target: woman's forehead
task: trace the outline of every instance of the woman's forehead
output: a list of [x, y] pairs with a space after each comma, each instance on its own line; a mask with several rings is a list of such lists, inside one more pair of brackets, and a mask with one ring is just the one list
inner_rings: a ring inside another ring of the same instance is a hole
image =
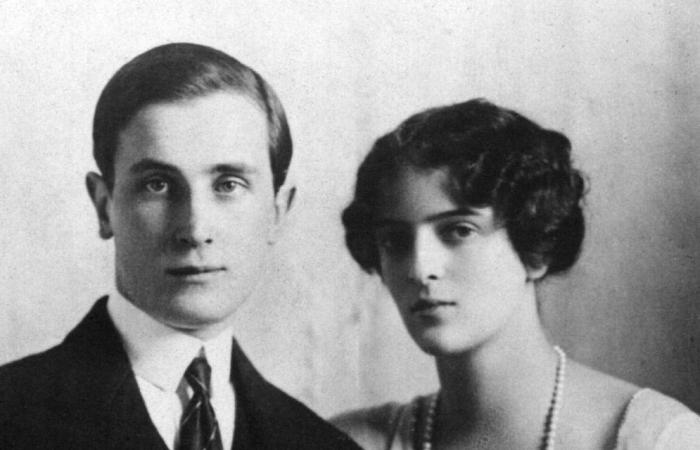
[[376, 214], [378, 218], [383, 218], [413, 222], [422, 220], [427, 217], [447, 211], [458, 209], [459, 207], [450, 194], [448, 187], [448, 176], [446, 171], [437, 169], [419, 169], [407, 166], [401, 168], [391, 177], [386, 178], [380, 185]]

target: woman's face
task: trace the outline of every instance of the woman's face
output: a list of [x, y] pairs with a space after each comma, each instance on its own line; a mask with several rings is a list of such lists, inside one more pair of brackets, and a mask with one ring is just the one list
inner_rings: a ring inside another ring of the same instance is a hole
[[405, 168], [392, 180], [385, 185], [379, 204], [378, 226], [375, 235], [379, 253], [382, 280], [391, 292], [410, 335], [423, 350], [434, 355], [461, 353], [476, 348], [498, 334], [517, 318], [519, 309], [532, 297], [534, 290], [526, 269], [511, 245], [505, 229], [495, 224], [493, 208], [462, 208], [446, 192], [448, 178], [446, 170], [425, 170]]

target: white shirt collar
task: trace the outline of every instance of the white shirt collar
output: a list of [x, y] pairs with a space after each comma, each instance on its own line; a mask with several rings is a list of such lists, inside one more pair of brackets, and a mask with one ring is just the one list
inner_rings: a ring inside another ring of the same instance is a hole
[[208, 362], [212, 369], [211, 393], [214, 398], [221, 389], [230, 389], [230, 378], [232, 339], [232, 329], [227, 329], [210, 340], [204, 341], [162, 324], [134, 305], [115, 290], [109, 297], [107, 308], [109, 314], [121, 336], [134, 373], [164, 391], [175, 392], [188, 366], [203, 348]]

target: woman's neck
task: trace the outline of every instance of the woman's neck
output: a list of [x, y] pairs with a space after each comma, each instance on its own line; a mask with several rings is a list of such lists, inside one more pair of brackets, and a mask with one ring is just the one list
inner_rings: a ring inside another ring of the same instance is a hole
[[541, 436], [545, 417], [551, 400], [558, 357], [547, 340], [539, 320], [533, 295], [532, 303], [515, 312], [513, 319], [498, 334], [479, 346], [459, 355], [440, 356], [436, 358], [441, 387], [440, 405], [438, 411], [438, 424], [448, 441], [460, 440], [466, 436], [477, 434], [488, 436], [499, 433], [505, 436], [521, 436], [528, 442]]

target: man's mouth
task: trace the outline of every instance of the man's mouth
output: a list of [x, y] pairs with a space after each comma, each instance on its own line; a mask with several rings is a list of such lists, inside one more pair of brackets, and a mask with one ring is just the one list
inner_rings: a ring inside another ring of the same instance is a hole
[[457, 303], [453, 301], [449, 301], [430, 299], [420, 299], [411, 306], [410, 313], [418, 313], [430, 311], [443, 307], [450, 306], [456, 306]]

